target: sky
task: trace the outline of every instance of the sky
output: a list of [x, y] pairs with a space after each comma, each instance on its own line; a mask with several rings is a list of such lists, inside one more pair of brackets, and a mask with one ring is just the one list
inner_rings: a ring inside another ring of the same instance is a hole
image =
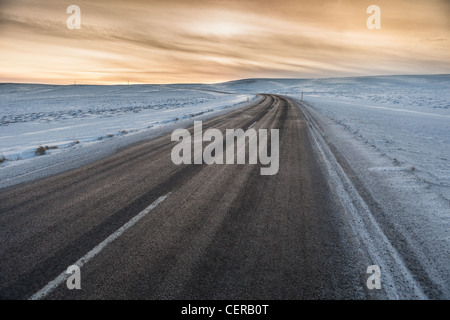
[[[106, 1], [62, 0], [0, 0], [0, 82], [71, 84], [181, 83], [210, 83], [247, 78], [314, 78], [398, 74], [437, 74], [450, 73], [450, 0], [286, 0], [282, 1], [254, 0], [110, 0]], [[365, 23], [370, 15], [365, 11], [373, 3], [381, 8], [381, 29], [370, 30]], [[78, 5], [81, 11], [80, 29], [68, 29], [66, 21], [71, 15], [66, 12], [69, 5]]]

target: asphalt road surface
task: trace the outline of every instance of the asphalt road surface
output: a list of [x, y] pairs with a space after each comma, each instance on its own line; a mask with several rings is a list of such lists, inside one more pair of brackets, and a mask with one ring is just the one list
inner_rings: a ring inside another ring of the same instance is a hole
[[[169, 135], [130, 146], [112, 156], [83, 167], [47, 178], [0, 190], [0, 299], [28, 299], [40, 291], [73, 264], [101, 243], [105, 245], [81, 267], [81, 290], [68, 290], [65, 280], [47, 291], [39, 298], [50, 299], [283, 299], [364, 298], [370, 295], [365, 288], [365, 272], [359, 263], [361, 254], [353, 247], [335, 207], [323, 172], [312, 148], [308, 131], [308, 124], [298, 106], [288, 98], [265, 94], [263, 99], [249, 106], [204, 122], [203, 129], [214, 128], [220, 129], [277, 128], [280, 134], [280, 168], [276, 175], [266, 176], [260, 175], [260, 165], [205, 165], [174, 165], [171, 160], [171, 151], [174, 145]], [[105, 244], [105, 240], [165, 194], [166, 198], [133, 225]]]

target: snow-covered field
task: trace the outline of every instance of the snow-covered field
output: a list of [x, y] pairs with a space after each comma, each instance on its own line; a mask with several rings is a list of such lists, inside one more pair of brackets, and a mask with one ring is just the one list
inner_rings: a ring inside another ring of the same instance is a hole
[[54, 154], [97, 143], [103, 140], [132, 134], [174, 122], [227, 108], [254, 98], [254, 96], [239, 94], [231, 94], [202, 90], [179, 89], [161, 85], [103, 86], [61, 86], [18, 84], [0, 84], [0, 157], [4, 157], [2, 167], [19, 160], [24, 160], [36, 157], [36, 149], [40, 146], [49, 147], [45, 154]]
[[428, 183], [430, 188], [438, 188], [445, 192], [446, 196], [450, 199], [450, 146], [450, 114], [425, 110], [413, 112], [413, 108], [395, 108], [370, 105], [357, 102], [351, 102], [331, 101], [316, 97], [308, 97], [304, 100], [314, 108], [350, 133], [357, 139], [363, 142], [372, 148], [390, 157], [394, 166], [410, 170], [421, 176], [424, 181]]

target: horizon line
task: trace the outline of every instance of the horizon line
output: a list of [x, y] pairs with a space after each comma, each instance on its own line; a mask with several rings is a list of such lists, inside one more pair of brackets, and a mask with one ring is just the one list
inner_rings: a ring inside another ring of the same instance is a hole
[[392, 74], [370, 75], [346, 76], [313, 77], [297, 77], [286, 77], [288, 78], [280, 77], [265, 77], [245, 78], [241, 78], [219, 82], [203, 82], [184, 82], [162, 83], [121, 83], [102, 84], [88, 83], [72, 83], [62, 84], [46, 82], [0, 82], [0, 85], [14, 84], [29, 85], [39, 85], [62, 86], [121, 86], [144, 85], [210, 85], [221, 84], [240, 81], [249, 80], [315, 80], [338, 79], [361, 78], [391, 77], [395, 77], [434, 76], [450, 76], [450, 73], [430, 73], [424, 74]]

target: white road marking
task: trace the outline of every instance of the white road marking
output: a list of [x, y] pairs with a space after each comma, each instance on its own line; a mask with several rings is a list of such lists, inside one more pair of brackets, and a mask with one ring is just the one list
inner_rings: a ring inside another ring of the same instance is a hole
[[[134, 217], [99, 244], [76, 262], [74, 264], [81, 268], [83, 265], [89, 261], [104, 249], [108, 244], [112, 242], [125, 232], [125, 231], [131, 227], [167, 198], [171, 194], [170, 192], [165, 195], [160, 197], [149, 206]], [[53, 280], [49, 282], [46, 286], [30, 297], [29, 300], [39, 300], [43, 298], [56, 288], [67, 279], [70, 275], [64, 270], [60, 275]]]
[[255, 122], [249, 126], [248, 129], [252, 128], [254, 124], [255, 126], [256, 122]]
[[303, 103], [297, 104], [309, 124], [311, 136], [316, 148], [322, 159], [332, 188], [339, 197], [349, 219], [350, 225], [360, 245], [366, 248], [371, 262], [380, 266], [385, 280], [381, 283], [385, 292], [389, 299], [427, 299], [426, 295], [413, 275], [406, 265], [400, 254], [387, 237], [370, 210], [369, 206], [364, 200], [333, 154], [326, 141], [323, 137], [319, 127], [306, 110]]

